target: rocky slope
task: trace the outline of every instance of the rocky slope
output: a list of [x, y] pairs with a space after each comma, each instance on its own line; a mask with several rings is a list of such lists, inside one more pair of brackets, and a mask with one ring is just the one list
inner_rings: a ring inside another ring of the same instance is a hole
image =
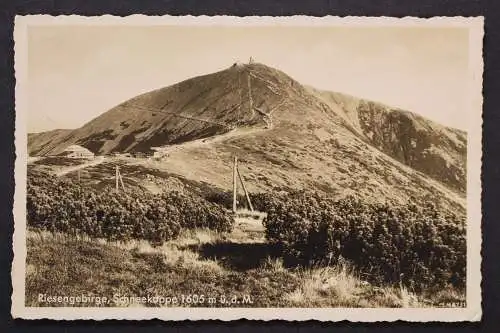
[[399, 161], [415, 169], [444, 182], [461, 191], [465, 191], [467, 137], [465, 132], [457, 129], [446, 127], [426, 119], [414, 113], [394, 108], [378, 103], [361, 99], [338, 93], [313, 90], [311, 91], [326, 103], [326, 107], [343, 115], [350, 128], [354, 130], [356, 134], [372, 145]]

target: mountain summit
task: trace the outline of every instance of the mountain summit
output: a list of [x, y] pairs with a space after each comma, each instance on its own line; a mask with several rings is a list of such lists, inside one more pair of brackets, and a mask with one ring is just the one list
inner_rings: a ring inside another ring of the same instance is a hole
[[137, 96], [117, 106], [64, 137], [29, 151], [34, 154], [57, 154], [69, 141], [82, 145], [99, 154], [106, 154], [114, 152], [124, 152], [147, 151], [156, 146], [179, 143], [225, 133], [237, 127], [266, 125], [266, 112], [271, 112], [286, 96], [287, 86], [282, 83], [289, 83], [293, 80], [283, 73], [265, 66], [257, 64], [245, 65], [235, 64], [228, 69], [211, 74], [193, 78], [176, 84]]
[[74, 144], [82, 145], [97, 154], [107, 154], [115, 152], [146, 152], [161, 146], [174, 146], [165, 162], [159, 163], [156, 167], [225, 187], [230, 185], [230, 158], [235, 152], [243, 160], [251, 188], [263, 190], [270, 188], [314, 188], [342, 195], [353, 193], [374, 199], [381, 198], [397, 201], [407, 201], [411, 197], [433, 196], [443, 197], [449, 206], [464, 210], [466, 182], [466, 132], [443, 126], [410, 112], [339, 93], [318, 90], [301, 84], [279, 70], [258, 63], [236, 64], [219, 72], [197, 77], [134, 97], [111, 109], [78, 129], [67, 131], [53, 131], [29, 135], [29, 155], [51, 155], [60, 153], [68, 146]]

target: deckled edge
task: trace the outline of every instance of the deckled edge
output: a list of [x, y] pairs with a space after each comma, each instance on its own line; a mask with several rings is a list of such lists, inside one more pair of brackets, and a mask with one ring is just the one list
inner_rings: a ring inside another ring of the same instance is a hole
[[20, 317], [27, 318], [24, 306], [25, 292], [25, 273], [26, 251], [26, 198], [27, 154], [26, 108], [24, 94], [24, 88], [27, 81], [27, 35], [27, 17], [22, 18], [16, 15], [14, 27], [14, 69], [16, 82], [15, 89], [15, 127], [14, 132], [15, 154], [15, 161], [14, 178], [15, 184], [13, 206], [14, 229], [13, 240], [13, 255], [11, 278], [12, 280], [11, 313], [14, 318]]
[[90, 17], [71, 15], [67, 16], [30, 15], [26, 16], [16, 16], [14, 32], [15, 50], [16, 100], [15, 143], [16, 147], [14, 213], [14, 233], [13, 242], [14, 258], [12, 268], [13, 291], [12, 296], [12, 314], [13, 318], [66, 320], [85, 319], [101, 320], [110, 319], [145, 320], [151, 319], [172, 320], [218, 320], [227, 321], [244, 319], [268, 321], [272, 320], [305, 321], [309, 320], [330, 321], [375, 322], [379, 321], [390, 322], [401, 320], [408, 321], [442, 322], [479, 321], [482, 315], [481, 304], [481, 237], [480, 218], [476, 227], [469, 219], [481, 216], [481, 192], [482, 116], [474, 114], [470, 116], [472, 124], [468, 139], [467, 173], [468, 177], [467, 266], [467, 308], [457, 309], [426, 308], [422, 309], [362, 309], [342, 308], [326, 309], [269, 308], [265, 309], [237, 308], [226, 309], [190, 308], [145, 309], [99, 308], [41, 308], [25, 307], [26, 213], [26, 182], [27, 140], [24, 92], [24, 86], [27, 82], [26, 78], [27, 46], [26, 36], [28, 25], [141, 25], [228, 25], [251, 26], [277, 25], [302, 26], [347, 26], [351, 27], [374, 26], [391, 26], [462, 27], [470, 29], [470, 46], [469, 50], [472, 79], [469, 84], [472, 110], [482, 110], [482, 77], [483, 73], [482, 40], [484, 32], [484, 17], [434, 17], [430, 18], [406, 17], [402, 18], [384, 17], [338, 17], [328, 16], [320, 17], [298, 16], [285, 17], [257, 16], [242, 17], [222, 16], [156, 16], [134, 15], [123, 17], [107, 15]]
[[483, 50], [484, 28], [484, 18], [480, 17], [470, 28], [469, 33], [469, 66], [471, 78], [469, 82], [468, 90], [470, 99], [470, 107], [471, 113], [480, 112], [478, 115], [470, 114], [471, 128], [468, 133], [467, 144], [468, 144], [467, 151], [467, 283], [467, 291], [466, 300], [471, 308], [472, 321], [480, 321], [482, 317], [482, 293], [481, 289], [482, 275], [481, 267], [482, 263], [482, 183], [481, 177], [483, 152], [482, 148], [483, 118], [483, 85], [484, 65]]

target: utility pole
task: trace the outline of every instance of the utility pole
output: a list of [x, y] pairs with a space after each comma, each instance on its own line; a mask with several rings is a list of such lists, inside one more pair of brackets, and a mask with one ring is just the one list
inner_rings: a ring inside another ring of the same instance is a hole
[[241, 71], [238, 70], [238, 84], [239, 100], [238, 111], [238, 115], [241, 115], [241, 110], [243, 102], [242, 95], [242, 90], [241, 75]]
[[117, 193], [119, 190], [119, 168], [117, 165], [115, 168], [115, 187]]
[[122, 189], [125, 193], [125, 189], [122, 177], [120, 172], [118, 173], [120, 182], [122, 187]]
[[116, 192], [119, 192], [119, 186], [120, 184], [122, 189], [125, 193], [125, 189], [123, 181], [121, 174], [119, 170], [119, 166], [117, 165], [115, 168], [115, 186]]
[[237, 157], [235, 154], [233, 162], [233, 212], [236, 212], [237, 208]]
[[253, 116], [254, 114], [253, 101], [251, 87], [251, 81], [250, 72], [247, 77], [248, 92], [249, 102], [249, 111], [250, 111]]
[[251, 211], [254, 211], [249, 195], [247, 191], [241, 175], [238, 168], [237, 169], [237, 173], [241, 183], [243, 189], [247, 200], [247, 202]]
[[[252, 217], [257, 219], [262, 222], [262, 219], [267, 216], [267, 213], [259, 212], [260, 211], [255, 211], [250, 199], [249, 193], [246, 188], [243, 178], [239, 170], [237, 157], [235, 154], [233, 162], [233, 213], [235, 214], [235, 218], [244, 217]], [[238, 180], [237, 177], [238, 177], [244, 192], [250, 210], [241, 210], [238, 214], [237, 207], [237, 184]]]

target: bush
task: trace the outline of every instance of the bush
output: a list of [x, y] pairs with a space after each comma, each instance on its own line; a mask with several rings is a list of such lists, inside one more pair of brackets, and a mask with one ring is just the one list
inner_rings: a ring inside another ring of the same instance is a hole
[[349, 260], [363, 273], [380, 282], [401, 282], [416, 289], [431, 285], [440, 286], [451, 284], [460, 287], [465, 286], [466, 262], [465, 218], [439, 211], [433, 204], [429, 203], [423, 206], [392, 207], [388, 205], [366, 203], [351, 197], [340, 200], [336, 200], [314, 193], [296, 193], [285, 197], [267, 198], [267, 217], [264, 221], [267, 238], [283, 249], [285, 258], [303, 264], [309, 264], [314, 262], [333, 263], [342, 257]]
[[144, 239], [155, 243], [159, 243], [176, 237], [182, 229], [206, 228], [222, 232], [231, 230], [234, 222], [231, 213], [222, 207], [195, 196], [172, 192], [155, 195], [145, 192], [138, 191], [127, 193], [122, 192], [117, 193], [111, 189], [98, 190], [84, 187], [70, 182], [60, 180], [45, 174], [31, 172], [28, 178], [27, 197], [27, 217], [28, 225], [32, 227], [75, 234], [83, 234], [93, 237], [111, 240]]
[[[232, 209], [233, 205], [233, 195], [232, 191], [226, 191], [219, 189], [206, 192], [203, 196], [205, 200], [222, 206], [228, 209]], [[279, 194], [273, 193], [273, 194], [265, 192], [260, 192], [258, 193], [249, 193], [249, 196], [254, 209], [258, 211], [264, 212], [268, 210], [271, 206], [273, 199]], [[243, 207], [248, 208], [247, 200], [244, 194], [237, 193], [238, 209]]]

